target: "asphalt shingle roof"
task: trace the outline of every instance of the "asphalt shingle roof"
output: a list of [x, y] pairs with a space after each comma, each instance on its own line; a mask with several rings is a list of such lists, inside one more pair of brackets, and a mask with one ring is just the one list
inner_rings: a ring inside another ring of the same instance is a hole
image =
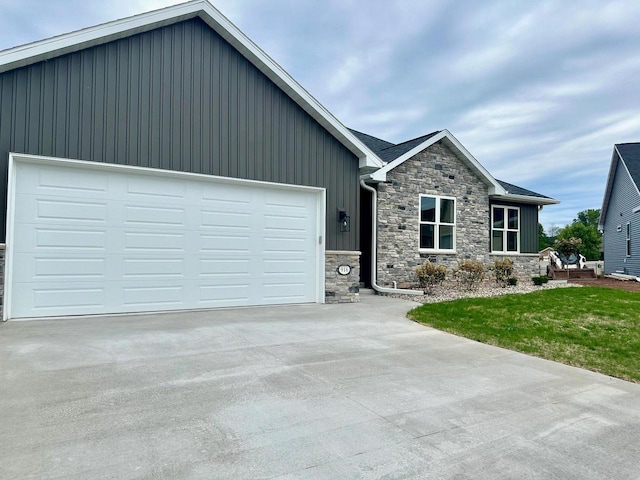
[[544, 198], [546, 199], [551, 198], [546, 196], [518, 186], [498, 179], [495, 180], [510, 194], [526, 196], [540, 198]]
[[392, 143], [355, 130], [349, 129], [355, 135], [382, 160], [386, 162], [391, 162], [422, 143], [441, 131], [437, 131], [397, 144]]
[[636, 142], [637, 143], [632, 143], [616, 144], [616, 147], [630, 174], [637, 187], [640, 187], [640, 143]]
[[[395, 144], [355, 130], [349, 129], [353, 134], [377, 155], [382, 160], [388, 163], [398, 158], [440, 132], [436, 131], [398, 144]], [[551, 197], [546, 196], [501, 180], [497, 180], [501, 185], [509, 194], [526, 196], [543, 199], [551, 199]], [[640, 158], [640, 144], [631, 144], [638, 146], [637, 154]], [[640, 160], [637, 162], [638, 168], [639, 179], [640, 177]]]

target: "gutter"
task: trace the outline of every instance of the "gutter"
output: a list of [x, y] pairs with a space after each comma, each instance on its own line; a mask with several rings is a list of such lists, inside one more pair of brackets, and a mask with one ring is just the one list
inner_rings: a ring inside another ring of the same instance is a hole
[[372, 276], [371, 280], [371, 284], [374, 290], [381, 293], [401, 294], [410, 295], [424, 295], [424, 291], [415, 290], [391, 288], [382, 287], [377, 284], [377, 191], [372, 187], [366, 184], [362, 178], [360, 184], [362, 188], [371, 192], [372, 194], [372, 242], [371, 265]]

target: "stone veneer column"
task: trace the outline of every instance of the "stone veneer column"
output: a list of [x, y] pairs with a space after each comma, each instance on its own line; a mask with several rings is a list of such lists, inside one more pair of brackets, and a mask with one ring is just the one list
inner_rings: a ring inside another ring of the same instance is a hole
[[[325, 252], [325, 303], [350, 303], [359, 302], [360, 262], [361, 252], [355, 251], [332, 251], [330, 250]], [[338, 271], [339, 265], [349, 265], [352, 271], [347, 275], [341, 275]]]

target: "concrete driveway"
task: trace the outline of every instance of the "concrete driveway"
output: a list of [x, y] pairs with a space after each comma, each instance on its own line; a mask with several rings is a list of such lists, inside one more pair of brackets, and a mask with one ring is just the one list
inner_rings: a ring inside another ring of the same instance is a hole
[[0, 326], [0, 479], [58, 478], [63, 479], [137, 478], [150, 479], [274, 478], [307, 479], [406, 478], [445, 478], [640, 479], [640, 386], [462, 339], [409, 322], [404, 316], [413, 303], [381, 297], [365, 297], [360, 305], [317, 305], [7, 323]]

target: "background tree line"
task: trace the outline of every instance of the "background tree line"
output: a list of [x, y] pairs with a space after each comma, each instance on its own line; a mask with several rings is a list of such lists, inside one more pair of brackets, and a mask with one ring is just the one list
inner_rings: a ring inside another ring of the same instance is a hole
[[580, 252], [589, 260], [599, 260], [602, 241], [602, 235], [598, 228], [598, 222], [600, 215], [600, 209], [588, 209], [578, 213], [577, 218], [573, 219], [572, 223], [562, 228], [555, 226], [549, 227], [549, 232], [545, 232], [544, 227], [539, 223], [539, 251], [547, 247], [553, 246], [556, 239], [561, 239], [578, 238], [582, 240], [582, 246]]

